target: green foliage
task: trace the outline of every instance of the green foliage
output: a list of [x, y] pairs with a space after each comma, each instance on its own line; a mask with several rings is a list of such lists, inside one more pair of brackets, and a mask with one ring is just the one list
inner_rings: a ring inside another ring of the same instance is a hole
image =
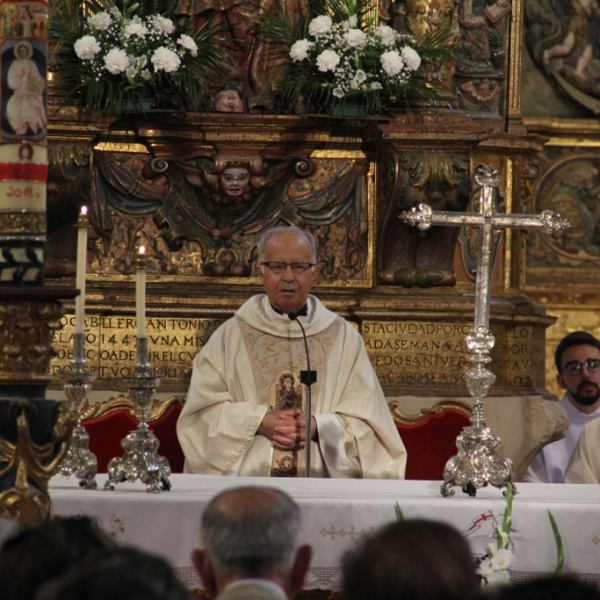
[[550, 510], [548, 510], [548, 514], [552, 529], [556, 545], [557, 559], [555, 570], [555, 574], [559, 575], [563, 573], [564, 563], [564, 551], [561, 534], [560, 533], [556, 522]]

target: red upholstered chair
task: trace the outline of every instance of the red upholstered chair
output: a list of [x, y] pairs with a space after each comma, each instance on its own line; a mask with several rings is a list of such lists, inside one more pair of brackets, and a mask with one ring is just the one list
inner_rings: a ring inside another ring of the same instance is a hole
[[[110, 459], [123, 456], [123, 449], [120, 444], [121, 440], [138, 425], [131, 397], [122, 395], [117, 398], [112, 398], [107, 401], [84, 407], [81, 414], [82, 424], [90, 437], [89, 450], [96, 455], [98, 462], [98, 473], [105, 473]], [[164, 401], [155, 401], [148, 420], [148, 424], [160, 442], [158, 454], [167, 458], [173, 473], [183, 473], [184, 456], [176, 434], [176, 423], [185, 400], [184, 396], [174, 396]]]
[[421, 480], [443, 480], [443, 471], [448, 459], [457, 454], [456, 439], [464, 427], [470, 425], [470, 419], [472, 408], [468, 403], [455, 400], [443, 400], [436, 403], [430, 408], [421, 410], [419, 414], [406, 414], [400, 410], [398, 401], [394, 401], [389, 404], [390, 410], [398, 431], [407, 451], [406, 479]]

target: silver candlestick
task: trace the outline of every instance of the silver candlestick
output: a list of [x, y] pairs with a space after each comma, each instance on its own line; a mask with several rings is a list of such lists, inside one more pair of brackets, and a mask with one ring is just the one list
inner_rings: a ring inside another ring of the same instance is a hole
[[108, 465], [108, 478], [105, 484], [105, 489], [113, 491], [117, 483], [127, 481], [132, 483], [138, 479], [147, 486], [146, 491], [150, 493], [160, 493], [161, 489], [167, 492], [171, 487], [170, 479], [171, 470], [168, 460], [164, 457], [157, 454], [160, 442], [148, 426], [147, 421], [152, 406], [154, 391], [160, 383], [160, 378], [154, 374], [151, 365], [148, 361], [148, 337], [140, 337], [137, 341], [137, 361], [134, 375], [126, 378], [139, 422], [137, 429], [128, 434], [121, 442], [124, 452], [123, 456], [119, 458], [113, 458]]
[[84, 348], [85, 333], [78, 333], [73, 335], [73, 358], [70, 362], [70, 366], [60, 372], [61, 377], [66, 380], [63, 388], [72, 417], [77, 419], [77, 424], [73, 431], [69, 448], [64, 458], [58, 467], [58, 472], [65, 480], [74, 474], [80, 480], [79, 485], [86, 489], [97, 489], [97, 483], [95, 477], [97, 473], [97, 458], [89, 449], [89, 436], [81, 423], [80, 416], [82, 408], [92, 388], [91, 382], [97, 378], [98, 373], [86, 367]]

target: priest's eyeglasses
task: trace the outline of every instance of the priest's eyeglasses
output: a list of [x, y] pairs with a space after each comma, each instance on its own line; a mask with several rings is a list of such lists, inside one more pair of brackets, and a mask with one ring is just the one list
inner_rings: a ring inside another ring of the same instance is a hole
[[272, 273], [276, 275], [280, 275], [284, 273], [287, 269], [287, 267], [291, 267], [292, 272], [299, 275], [305, 273], [309, 269], [315, 266], [315, 263], [299, 262], [286, 263], [284, 262], [263, 262], [262, 265], [267, 267]]
[[577, 361], [573, 361], [569, 362], [563, 367], [563, 371], [565, 371], [570, 375], [575, 376], [580, 375], [584, 366], [585, 366], [588, 372], [595, 373], [600, 371], [600, 359], [588, 358], [584, 363]]

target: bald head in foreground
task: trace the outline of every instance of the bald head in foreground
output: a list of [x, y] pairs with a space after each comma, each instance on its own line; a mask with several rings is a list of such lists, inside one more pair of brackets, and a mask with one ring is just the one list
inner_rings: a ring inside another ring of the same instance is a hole
[[224, 491], [211, 500], [202, 517], [200, 530], [203, 548], [193, 551], [192, 559], [209, 597], [221, 600], [282, 600], [294, 598], [302, 588], [310, 563], [312, 552], [310, 545], [296, 546], [300, 527], [300, 508], [286, 493], [273, 488], [259, 487], [242, 487]]

